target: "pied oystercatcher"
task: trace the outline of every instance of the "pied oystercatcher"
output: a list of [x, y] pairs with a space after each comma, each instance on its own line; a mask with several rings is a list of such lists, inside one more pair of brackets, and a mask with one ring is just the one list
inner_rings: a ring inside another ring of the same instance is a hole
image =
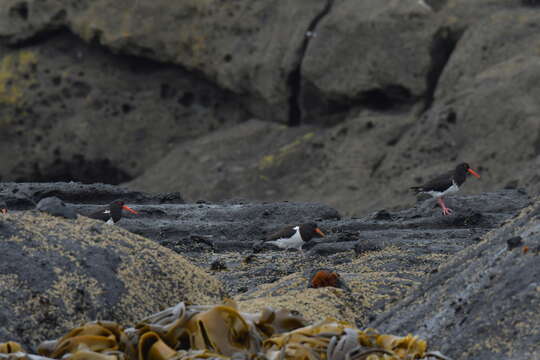
[[104, 221], [110, 224], [118, 222], [122, 216], [122, 210], [124, 209], [134, 214], [139, 214], [135, 211], [124, 204], [124, 201], [120, 200], [115, 200], [105, 207], [102, 208], [89, 215], [88, 217]]
[[480, 179], [480, 175], [470, 168], [469, 164], [465, 163], [461, 163], [455, 167], [455, 169], [434, 178], [423, 185], [410, 188], [419, 193], [425, 193], [430, 195], [436, 199], [442, 210], [443, 215], [449, 215], [453, 212], [444, 204], [443, 196], [449, 194], [457, 192], [462, 184], [466, 181], [467, 175], [471, 174]]
[[273, 244], [282, 249], [294, 249], [301, 250], [303, 243], [309, 241], [314, 237], [325, 237], [324, 233], [319, 229], [316, 223], [308, 223], [297, 226], [289, 226], [284, 228], [278, 232], [271, 235], [267, 238], [267, 243]]

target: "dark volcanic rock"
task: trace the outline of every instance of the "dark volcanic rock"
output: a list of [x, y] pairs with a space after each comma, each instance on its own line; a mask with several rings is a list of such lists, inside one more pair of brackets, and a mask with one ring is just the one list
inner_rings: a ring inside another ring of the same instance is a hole
[[[246, 104], [256, 115], [269, 117], [282, 121], [287, 121], [289, 95], [288, 77], [296, 68], [301, 60], [301, 48], [311, 23], [327, 6], [327, 0], [303, 0], [292, 2], [259, 1], [243, 0], [232, 2], [171, 2], [167, 0], [155, 0], [151, 2], [125, 1], [120, 8], [115, 0], [81, 0], [74, 3], [61, 1], [44, 4], [35, 0], [25, 0], [26, 16], [21, 17], [17, 11], [18, 2], [10, 0], [0, 3], [0, 35], [8, 39], [9, 43], [19, 45], [47, 33], [52, 28], [65, 27], [86, 41], [97, 43], [117, 52], [148, 58], [165, 63], [173, 63], [202, 74], [216, 83], [223, 89], [231, 90], [247, 100]], [[187, 90], [186, 86], [175, 86], [178, 77], [169, 73], [168, 80], [160, 76], [160, 80], [183, 92]], [[140, 83], [146, 85], [154, 81], [150, 75], [147, 81], [141, 79]], [[171, 97], [172, 102], [184, 97], [180, 95]], [[189, 126], [177, 127], [184, 132]], [[158, 121], [160, 116], [151, 116]], [[180, 108], [179, 117], [184, 114]], [[149, 103], [155, 99], [147, 98]]]
[[[76, 179], [116, 183], [136, 180], [131, 184], [142, 191], [182, 191], [189, 200], [221, 201], [236, 196], [261, 201], [322, 201], [348, 214], [361, 214], [383, 208], [405, 207], [414, 200], [408, 187], [466, 160], [484, 174], [482, 181], [466, 185], [465, 192], [493, 191], [511, 183], [513, 187], [526, 187], [533, 195], [540, 191], [538, 132], [538, 61], [536, 52], [538, 13], [518, 0], [428, 0], [425, 7], [418, 1], [301, 0], [289, 2], [239, 0], [232, 2], [186, 2], [125, 0], [120, 7], [115, 0], [47, 1], [33, 0], [7, 0], [0, 2], [0, 106], [0, 169], [2, 179]], [[289, 129], [277, 126], [241, 126], [250, 117], [302, 126]], [[330, 125], [314, 130], [304, 124]]]
[[[396, 195], [388, 190], [384, 181], [375, 181], [378, 168], [385, 157], [384, 152], [390, 149], [389, 145], [400, 139], [414, 121], [409, 118], [394, 115], [355, 117], [344, 124], [332, 129], [324, 130], [308, 126], [297, 127], [290, 129], [277, 125], [254, 120], [244, 123], [222, 132], [208, 135], [176, 147], [171, 153], [141, 176], [126, 185], [130, 188], [145, 191], [181, 191], [191, 202], [202, 197], [214, 201], [225, 199], [233, 194], [238, 197], [268, 201], [287, 199], [291, 201], [321, 201], [348, 213], [363, 214], [368, 210], [380, 209], [395, 201]], [[410, 203], [414, 201], [412, 191], [407, 196], [399, 195]], [[205, 181], [200, 181], [200, 173], [211, 174]]]
[[67, 183], [61, 182], [56, 183], [0, 183], [0, 198], [6, 201], [9, 207], [22, 210], [33, 208], [37, 202], [46, 197], [57, 197], [66, 202], [79, 204], [83, 203], [98, 204], [108, 204], [117, 199], [122, 199], [126, 202], [132, 202], [140, 204], [150, 203], [155, 204], [180, 204], [185, 202], [179, 193], [166, 193], [158, 195], [152, 195], [115, 186], [104, 184], [92, 184], [90, 185], [72, 182]]
[[50, 214], [50, 215], [62, 217], [70, 219], [76, 219], [77, 215], [74, 210], [70, 207], [66, 206], [66, 205], [63, 201], [56, 197], [46, 197], [39, 201], [35, 208], [38, 210]]
[[[189, 200], [194, 201], [202, 198], [212, 201], [217, 201], [229, 198], [233, 193], [235, 197], [262, 200], [283, 199], [296, 200], [291, 194], [298, 184], [312, 181], [314, 171], [322, 172], [322, 158], [319, 165], [312, 165], [320, 158], [315, 150], [312, 157], [308, 151], [312, 148], [311, 139], [315, 138], [318, 130], [314, 128], [287, 128], [283, 126], [258, 120], [251, 120], [222, 132], [211, 134], [178, 146], [141, 176], [126, 185], [130, 188], [153, 192], [173, 191], [178, 191], [178, 184], [182, 184], [182, 192]], [[204, 181], [200, 181], [200, 174], [206, 174]], [[291, 179], [291, 174], [297, 174], [295, 180]]]
[[367, 252], [381, 250], [381, 247], [376, 243], [372, 241], [366, 240], [359, 240], [354, 246], [354, 250], [356, 255], [360, 255]]
[[[376, 220], [376, 212], [360, 218], [318, 222], [328, 237], [312, 240], [313, 248], [303, 254], [289, 252], [261, 251], [251, 265], [244, 264], [233, 254], [223, 254], [232, 265], [230, 273], [221, 273], [220, 277], [233, 292], [240, 286], [247, 286], [249, 290], [235, 297], [246, 306], [255, 308], [266, 303], [272, 303], [275, 307], [284, 302], [301, 312], [310, 319], [319, 319], [319, 312], [348, 319], [353, 318], [361, 327], [366, 327], [368, 322], [392, 306], [413, 288], [422, 284], [426, 275], [438, 271], [439, 266], [467, 247], [477, 244], [486, 233], [514, 215], [518, 211], [529, 204], [528, 197], [516, 190], [495, 192], [472, 196], [457, 196], [452, 198], [452, 205], [455, 211], [454, 216], [442, 216], [434, 201], [430, 200], [406, 210], [389, 212], [388, 220]], [[344, 293], [334, 294], [328, 299], [328, 293], [322, 294], [308, 289], [309, 275], [315, 268], [328, 268], [339, 273], [350, 289]], [[368, 242], [373, 251], [355, 253], [354, 246]], [[325, 308], [310, 308], [316, 302]], [[320, 297], [327, 299], [321, 302]]]
[[523, 239], [519, 236], [515, 236], [517, 237], [513, 237], [506, 240], [508, 248], [508, 250], [511, 250], [522, 245], [523, 243]]
[[[285, 134], [279, 138], [278, 149], [264, 152], [258, 149], [270, 146], [264, 141], [276, 139], [276, 130], [267, 130], [269, 135], [233, 141], [232, 131], [222, 132], [226, 144], [217, 147], [218, 134], [190, 143], [192, 155], [181, 156], [188, 148], [180, 146], [174, 152], [176, 159], [185, 159], [180, 170], [167, 177], [162, 174], [171, 158], [156, 167], [132, 183], [140, 190], [164, 188], [172, 192], [187, 182], [186, 197], [193, 199], [203, 193], [213, 200], [225, 199], [232, 192], [238, 196], [267, 201], [284, 198], [296, 201], [309, 201], [317, 191], [317, 199], [349, 214], [361, 214], [383, 208], [404, 207], [414, 199], [408, 188], [438, 173], [452, 169], [459, 161], [468, 161], [484, 175], [480, 181], [470, 181], [461, 189], [466, 193], [493, 191], [511, 183], [517, 188], [525, 186], [532, 195], [540, 192], [539, 124], [535, 120], [540, 112], [535, 101], [539, 88], [536, 49], [528, 45], [537, 41], [538, 33], [530, 30], [538, 21], [538, 12], [519, 5], [519, 1], [456, 1], [428, 1], [434, 10], [426, 13], [416, 1], [389, 2], [379, 1], [335, 1], [331, 10], [320, 22], [314, 38], [309, 42], [302, 65], [301, 94], [306, 122], [322, 121], [316, 114], [330, 111], [329, 121], [344, 121], [340, 125], [316, 131], [302, 126], [305, 134], [314, 133], [309, 139]], [[214, 170], [210, 181], [197, 182], [186, 168], [203, 166], [197, 162], [201, 154], [220, 159], [217, 164], [207, 160], [204, 165]], [[244, 154], [249, 145], [254, 149], [252, 157], [236, 157], [223, 154]], [[409, 102], [416, 98], [414, 107]]]
[[[15, 48], [0, 46], [0, 66], [2, 73], [0, 80], [0, 179], [6, 181], [59, 181], [74, 180], [88, 183], [101, 182], [116, 184], [132, 179], [168, 152], [172, 144], [245, 120], [247, 114], [230, 93], [181, 68], [141, 58], [116, 55], [94, 43], [89, 45], [68, 31], [64, 30], [44, 34], [36, 40]], [[28, 26], [44, 15], [38, 4], [31, 1], [20, 3], [28, 6], [29, 20], [22, 23]], [[2, 13], [10, 8], [3, 0], [0, 4], [0, 38], [3, 25], [9, 24]]]
[[536, 359], [540, 351], [540, 334], [538, 325], [540, 321], [540, 261], [538, 254], [525, 251], [510, 251], [507, 247], [508, 236], [519, 236], [528, 248], [537, 248], [540, 244], [540, 199], [510, 220], [501, 228], [488, 233], [481, 242], [465, 249], [452, 258], [407, 298], [368, 326], [399, 334], [413, 333], [427, 339], [428, 343], [454, 359]]
[[353, 104], [380, 110], [399, 109], [413, 104], [426, 92], [428, 84], [426, 79], [431, 66], [431, 42], [438, 27], [431, 12], [416, 1], [398, 1], [394, 2], [371, 0], [359, 2], [355, 0], [346, 0], [335, 3], [331, 11], [318, 27], [316, 38], [310, 42], [302, 68], [302, 110], [308, 120], [317, 119], [322, 115], [342, 112]]

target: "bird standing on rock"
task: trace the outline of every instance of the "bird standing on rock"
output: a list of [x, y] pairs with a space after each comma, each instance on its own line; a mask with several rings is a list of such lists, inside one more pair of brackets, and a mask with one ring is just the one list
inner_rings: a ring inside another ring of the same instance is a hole
[[449, 194], [457, 192], [462, 184], [466, 181], [467, 175], [471, 174], [480, 179], [480, 175], [470, 168], [469, 164], [465, 163], [460, 163], [455, 169], [434, 178], [423, 185], [410, 188], [419, 193], [425, 193], [437, 199], [437, 201], [441, 208], [444, 216], [449, 215], [453, 212], [444, 204], [443, 196]]
[[0, 201], [0, 212], [3, 214], [7, 214], [7, 206], [5, 202], [5, 201], [1, 200], [3, 201]]
[[118, 222], [122, 217], [122, 210], [124, 209], [134, 214], [139, 214], [135, 211], [124, 204], [124, 201], [120, 200], [115, 200], [105, 207], [100, 209], [93, 213], [88, 216], [89, 217], [95, 219], [101, 220], [107, 222], [108, 224], [112, 224]]
[[294, 249], [301, 250], [304, 243], [311, 240], [314, 237], [324, 237], [325, 235], [318, 227], [316, 223], [307, 223], [297, 226], [289, 226], [271, 235], [267, 238], [267, 242], [283, 249]]

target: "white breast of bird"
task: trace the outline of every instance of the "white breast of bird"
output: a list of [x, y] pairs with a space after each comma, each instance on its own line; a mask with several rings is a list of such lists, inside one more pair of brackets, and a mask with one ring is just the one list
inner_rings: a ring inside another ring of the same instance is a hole
[[442, 192], [436, 191], [429, 191], [426, 193], [430, 195], [433, 197], [440, 197], [459, 191], [459, 187], [453, 180], [453, 184], [449, 188]]
[[295, 231], [294, 235], [288, 238], [283, 238], [270, 242], [273, 243], [279, 247], [285, 249], [292, 248], [301, 249], [303, 242], [303, 241], [300, 234], [299, 226], [297, 226], [293, 228]]

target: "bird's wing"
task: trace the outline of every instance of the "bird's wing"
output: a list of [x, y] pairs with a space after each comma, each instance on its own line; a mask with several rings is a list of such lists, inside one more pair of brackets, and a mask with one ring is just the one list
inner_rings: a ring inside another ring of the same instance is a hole
[[106, 221], [110, 218], [110, 212], [105, 211], [108, 209], [100, 209], [88, 215], [88, 217], [99, 220]]
[[450, 171], [437, 177], [432, 179], [426, 183], [422, 185], [415, 188], [421, 191], [436, 191], [440, 192], [444, 191], [450, 187], [453, 183], [453, 175], [454, 171]]
[[296, 230], [293, 229], [293, 227], [288, 227], [268, 236], [266, 240], [275, 240], [283, 238], [289, 238], [295, 234]]

